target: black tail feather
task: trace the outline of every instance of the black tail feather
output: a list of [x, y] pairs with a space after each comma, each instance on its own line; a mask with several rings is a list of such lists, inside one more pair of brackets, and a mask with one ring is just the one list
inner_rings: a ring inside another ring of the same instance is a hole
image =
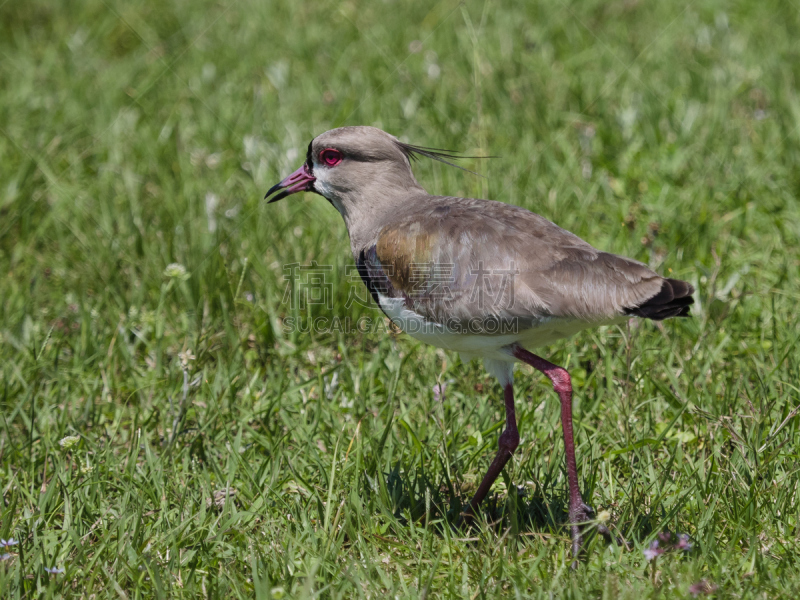
[[655, 320], [661, 320], [673, 317], [684, 317], [689, 315], [690, 306], [695, 302], [691, 295], [695, 292], [693, 286], [686, 282], [674, 279], [665, 278], [659, 292], [655, 295], [638, 306], [626, 308], [624, 314]]

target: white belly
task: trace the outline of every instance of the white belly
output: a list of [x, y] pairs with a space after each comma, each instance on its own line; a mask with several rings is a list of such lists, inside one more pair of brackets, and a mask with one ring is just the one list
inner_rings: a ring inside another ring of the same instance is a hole
[[479, 358], [512, 362], [515, 360], [506, 349], [515, 343], [528, 350], [549, 344], [572, 335], [583, 329], [603, 324], [564, 318], [547, 317], [532, 326], [517, 330], [511, 325], [506, 331], [498, 333], [470, 333], [469, 326], [462, 330], [454, 330], [440, 324], [427, 321], [420, 315], [406, 307], [403, 300], [399, 298], [391, 298], [378, 294], [380, 307], [398, 327], [415, 339], [437, 347], [458, 352], [466, 359]]

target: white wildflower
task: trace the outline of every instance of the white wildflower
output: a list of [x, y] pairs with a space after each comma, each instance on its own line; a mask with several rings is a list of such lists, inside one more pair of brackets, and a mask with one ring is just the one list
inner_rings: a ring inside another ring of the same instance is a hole
[[187, 350], [178, 354], [178, 356], [181, 362], [182, 369], [187, 370], [189, 365], [189, 361], [193, 361], [197, 357], [192, 353], [191, 349], [187, 349]]
[[80, 436], [66, 436], [59, 441], [59, 445], [65, 450], [69, 449], [76, 445], [80, 440]]
[[165, 268], [164, 272], [164, 276], [173, 279], [184, 281], [189, 279], [190, 275], [182, 264], [178, 263], [171, 263]]

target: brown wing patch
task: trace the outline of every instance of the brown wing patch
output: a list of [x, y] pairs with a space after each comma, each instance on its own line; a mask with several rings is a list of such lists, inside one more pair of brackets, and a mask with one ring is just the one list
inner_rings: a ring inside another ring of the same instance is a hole
[[404, 227], [385, 228], [379, 236], [376, 245], [377, 257], [383, 266], [393, 286], [409, 295], [423, 283], [419, 277], [424, 277], [428, 270], [423, 267], [430, 264], [432, 257], [432, 251], [436, 244], [438, 236], [434, 233], [423, 231], [418, 222], [414, 222]]

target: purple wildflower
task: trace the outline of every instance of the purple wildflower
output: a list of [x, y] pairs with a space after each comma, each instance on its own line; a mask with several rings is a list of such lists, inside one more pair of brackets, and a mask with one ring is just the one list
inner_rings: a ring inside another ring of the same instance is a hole
[[447, 381], [443, 383], [439, 384], [438, 383], [433, 386], [434, 401], [437, 402], [443, 401], [447, 385]]
[[13, 537], [7, 540], [3, 539], [0, 539], [0, 547], [4, 548], [8, 548], [19, 544], [19, 540], [15, 540]]
[[65, 571], [65, 569], [61, 568], [54, 567], [50, 568], [45, 567], [44, 570], [48, 573], [54, 575], [63, 574]]
[[647, 549], [643, 550], [643, 554], [649, 562], [665, 552], [665, 550], [659, 547], [659, 543], [658, 540], [654, 540]]
[[677, 534], [667, 531], [663, 531], [658, 534], [657, 538], [653, 543], [655, 547], [651, 544], [650, 550], [659, 549], [661, 554], [662, 553], [680, 550], [684, 552], [688, 552], [693, 548], [693, 544], [689, 535], [685, 533]]
[[11, 559], [14, 555], [7, 553], [3, 553], [5, 554], [0, 555], [0, 561], [5, 561]]
[[717, 590], [717, 586], [710, 582], [705, 579], [702, 579], [697, 582], [693, 584], [689, 587], [689, 592], [695, 597], [701, 594], [706, 595], [712, 594]]
[[678, 535], [678, 540], [675, 545], [675, 548], [687, 552], [692, 549], [693, 545], [690, 539], [689, 535], [684, 533]]

